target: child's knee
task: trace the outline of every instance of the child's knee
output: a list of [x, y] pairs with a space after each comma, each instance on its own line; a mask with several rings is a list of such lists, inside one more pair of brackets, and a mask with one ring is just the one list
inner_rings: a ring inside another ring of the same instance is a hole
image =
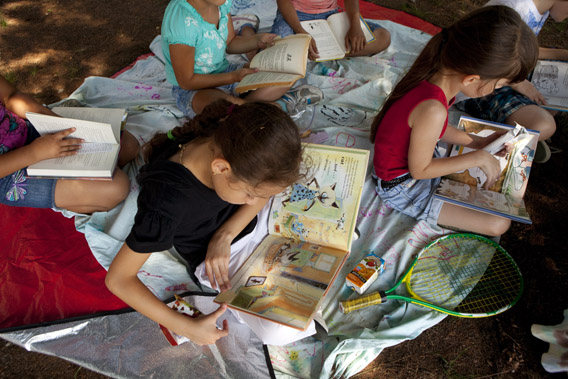
[[117, 205], [125, 199], [128, 195], [130, 191], [130, 181], [126, 173], [119, 169], [117, 169], [114, 176], [113, 181], [114, 185], [112, 189], [112, 197], [111, 202], [115, 203], [111, 208]]
[[385, 50], [390, 44], [391, 42], [391, 37], [390, 33], [387, 29], [381, 28], [379, 28], [374, 31], [374, 34], [377, 40], [383, 45]]
[[115, 173], [111, 182], [109, 182], [105, 189], [98, 194], [99, 200], [100, 205], [103, 211], [108, 211], [112, 209], [125, 200], [129, 193], [130, 189], [130, 181], [128, 177], [125, 172], [120, 169], [116, 169]]
[[492, 236], [500, 236], [507, 232], [511, 225], [511, 219], [496, 216], [490, 218], [487, 222], [485, 226], [487, 230], [485, 234]]
[[536, 128], [540, 133], [539, 140], [545, 140], [551, 137], [555, 133], [556, 129], [556, 123], [554, 118], [549, 112], [545, 112], [546, 116], [544, 116], [540, 119], [538, 124]]

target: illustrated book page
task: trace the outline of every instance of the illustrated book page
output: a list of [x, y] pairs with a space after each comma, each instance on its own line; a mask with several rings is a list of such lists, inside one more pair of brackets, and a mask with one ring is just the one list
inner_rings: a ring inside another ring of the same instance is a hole
[[269, 217], [269, 234], [254, 251], [231, 279], [232, 289], [217, 295], [215, 302], [227, 303], [230, 307], [304, 331], [309, 325], [321, 301], [349, 254], [369, 157], [369, 151], [305, 143], [303, 163], [309, 170], [309, 179], [302, 183], [297, 183], [273, 199]]
[[221, 303], [227, 303], [230, 307], [301, 330], [307, 329], [329, 287], [348, 256], [348, 252], [306, 242], [297, 242], [281, 236], [268, 235], [259, 245], [231, 279], [231, 289], [218, 295], [214, 301]]
[[[313, 37], [316, 42], [319, 57], [316, 61], [323, 61], [341, 59], [348, 53], [348, 49], [345, 43], [345, 39], [349, 29], [350, 24], [346, 11], [329, 16], [327, 20], [310, 20], [301, 22], [302, 27]], [[375, 40], [374, 35], [369, 27], [362, 17], [360, 17], [361, 28], [365, 36], [367, 44]]]
[[543, 95], [547, 101], [549, 103], [543, 107], [555, 110], [564, 111], [568, 111], [568, 62], [555, 61], [539, 60], [533, 72], [531, 78], [531, 82]]
[[269, 233], [276, 234], [302, 241], [307, 241], [344, 250], [349, 250], [353, 235], [369, 157], [369, 151], [364, 150], [321, 145], [305, 144], [305, 150], [311, 169], [310, 175], [311, 179], [305, 183], [297, 183], [274, 198], [269, 219]]
[[[484, 172], [479, 168], [475, 167], [453, 174], [445, 176], [435, 194], [437, 198], [456, 204], [482, 211], [495, 214], [525, 223], [531, 223], [530, 219], [522, 199], [526, 190], [529, 175], [538, 139], [538, 132], [528, 130], [519, 125], [515, 127], [508, 125], [485, 121], [469, 117], [461, 117], [458, 128], [462, 128], [467, 132], [484, 138], [496, 132], [501, 135], [483, 149], [492, 153], [499, 162], [501, 167], [501, 174], [495, 184], [488, 189], [484, 188], [487, 178]], [[462, 146], [453, 146], [449, 156], [461, 155], [473, 150]], [[510, 145], [509, 152], [505, 153], [505, 144]]]
[[311, 36], [304, 34], [297, 34], [283, 38], [279, 38], [274, 41], [274, 45], [259, 52], [252, 60], [250, 64], [250, 68], [258, 68], [259, 72], [246, 75], [239, 83], [234, 90], [238, 93], [242, 93], [259, 88], [269, 86], [276, 86], [291, 85], [305, 76], [309, 44], [311, 40]]
[[53, 110], [63, 118], [28, 112], [26, 116], [40, 135], [51, 134], [73, 127], [77, 130], [67, 138], [81, 138], [85, 141], [76, 155], [49, 159], [30, 165], [27, 170], [29, 176], [60, 178], [97, 178], [110, 179], [115, 168], [120, 148], [120, 128], [126, 117], [125, 109], [83, 108], [60, 107]]

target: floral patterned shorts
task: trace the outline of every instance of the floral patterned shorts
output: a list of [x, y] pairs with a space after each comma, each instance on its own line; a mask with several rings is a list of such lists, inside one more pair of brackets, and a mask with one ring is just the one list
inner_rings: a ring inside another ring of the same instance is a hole
[[[31, 178], [27, 176], [27, 171], [25, 168], [0, 179], [0, 203], [11, 206], [42, 208], [55, 208], [55, 198], [54, 200], [56, 179], [41, 179]], [[36, 130], [28, 122], [28, 138], [25, 145], [30, 143], [39, 136]]]

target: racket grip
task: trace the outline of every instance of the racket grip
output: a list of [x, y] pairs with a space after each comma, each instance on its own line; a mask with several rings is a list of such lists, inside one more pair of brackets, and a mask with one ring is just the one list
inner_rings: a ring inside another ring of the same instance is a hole
[[384, 303], [386, 300], [386, 294], [383, 292], [373, 292], [368, 295], [361, 297], [355, 299], [349, 300], [340, 301], [339, 306], [341, 312], [345, 314], [368, 306]]

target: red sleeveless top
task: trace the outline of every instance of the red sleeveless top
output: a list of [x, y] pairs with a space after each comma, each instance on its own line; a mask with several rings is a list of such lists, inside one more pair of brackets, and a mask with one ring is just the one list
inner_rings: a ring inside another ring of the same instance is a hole
[[[409, 116], [416, 106], [424, 101], [432, 99], [439, 101], [448, 109], [451, 104], [448, 104], [446, 97], [442, 89], [437, 86], [426, 81], [423, 81], [394, 103], [386, 113], [378, 126], [374, 144], [374, 167], [376, 175], [383, 181], [388, 181], [405, 174], [409, 172], [408, 165], [408, 153], [410, 141], [411, 128], [408, 123]], [[446, 117], [442, 131], [439, 138], [442, 138], [447, 128], [448, 118]]]

